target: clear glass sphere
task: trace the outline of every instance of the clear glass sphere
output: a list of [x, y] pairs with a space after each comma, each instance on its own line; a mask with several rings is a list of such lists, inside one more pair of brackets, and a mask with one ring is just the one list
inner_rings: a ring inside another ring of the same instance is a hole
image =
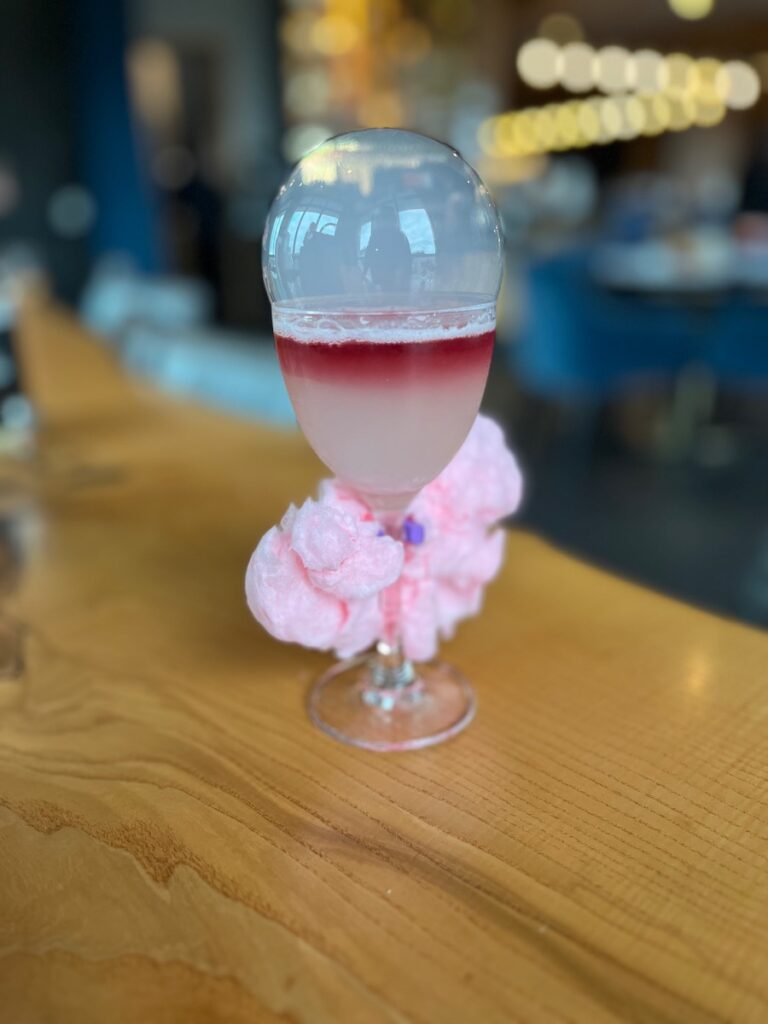
[[502, 275], [502, 238], [498, 215], [492, 199], [476, 173], [453, 148], [415, 133], [394, 129], [371, 129], [337, 136], [316, 147], [299, 162], [280, 191], [269, 214], [262, 245], [265, 284], [272, 303], [310, 309], [377, 309], [394, 304], [420, 309], [447, 306], [496, 301]]

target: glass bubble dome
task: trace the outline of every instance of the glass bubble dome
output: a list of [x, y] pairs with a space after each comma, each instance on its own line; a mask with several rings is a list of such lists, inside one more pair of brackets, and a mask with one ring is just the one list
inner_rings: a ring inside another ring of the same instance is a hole
[[421, 135], [397, 129], [370, 129], [330, 138], [306, 155], [296, 166], [272, 206], [263, 236], [263, 266], [266, 286], [272, 305], [306, 311], [402, 309], [445, 309], [496, 302], [502, 274], [502, 237], [498, 214], [489, 193], [474, 171], [453, 148]]

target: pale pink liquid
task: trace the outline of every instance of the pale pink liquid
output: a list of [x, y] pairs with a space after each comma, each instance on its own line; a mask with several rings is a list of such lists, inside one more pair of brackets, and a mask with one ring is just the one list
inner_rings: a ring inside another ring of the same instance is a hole
[[490, 365], [495, 331], [487, 316], [474, 325], [471, 316], [458, 317], [455, 312], [445, 317], [433, 313], [434, 322], [413, 330], [396, 313], [377, 320], [373, 330], [368, 317], [358, 330], [348, 321], [343, 331], [329, 333], [319, 324], [315, 335], [307, 315], [303, 315], [300, 331], [290, 332], [290, 324], [276, 318], [275, 337], [281, 367], [299, 424], [313, 449], [329, 468], [382, 512], [401, 513], [419, 490], [440, 473], [463, 443], [478, 411]]

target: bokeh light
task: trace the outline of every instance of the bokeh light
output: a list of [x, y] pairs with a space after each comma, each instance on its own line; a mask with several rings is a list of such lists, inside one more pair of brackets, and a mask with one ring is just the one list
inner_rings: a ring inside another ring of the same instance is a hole
[[621, 111], [618, 104], [614, 98], [606, 98], [600, 101], [600, 118], [604, 136], [606, 141], [612, 141], [619, 137], [622, 129], [623, 121]]
[[646, 119], [645, 109], [639, 98], [633, 95], [629, 95], [616, 98], [622, 114], [623, 126], [622, 138], [630, 139], [636, 137], [642, 133], [645, 127]]
[[72, 239], [81, 237], [88, 233], [93, 225], [96, 217], [96, 204], [90, 191], [80, 185], [73, 183], [59, 186], [50, 197], [47, 211], [49, 224], [54, 232], [61, 237]]
[[664, 58], [661, 79], [662, 88], [671, 98], [678, 98], [687, 95], [690, 91], [693, 78], [694, 60], [689, 56], [682, 53], [672, 53]]
[[570, 14], [562, 12], [558, 12], [546, 16], [539, 25], [538, 36], [552, 41], [562, 46], [569, 43], [583, 40], [584, 32], [580, 22]]
[[699, 20], [709, 15], [714, 8], [714, 0], [668, 0], [670, 9], [677, 15], [682, 18], [689, 20]]
[[671, 114], [669, 100], [661, 94], [645, 95], [638, 97], [643, 107], [645, 118], [642, 134], [649, 136], [658, 135], [668, 129]]
[[674, 132], [686, 130], [694, 124], [696, 117], [696, 101], [689, 95], [672, 95], [669, 97], [670, 107], [670, 112], [669, 129]]
[[548, 150], [555, 144], [558, 132], [555, 114], [556, 106], [547, 106], [533, 113], [533, 122], [534, 138], [537, 145], [542, 151]]
[[558, 148], [568, 149], [578, 144], [581, 134], [578, 116], [573, 103], [567, 103], [559, 106], [555, 115], [555, 122], [557, 129], [557, 138]]
[[706, 105], [721, 106], [723, 98], [718, 83], [722, 64], [719, 60], [712, 58], [703, 58], [696, 61], [692, 70], [692, 76], [690, 85], [691, 91], [699, 103]]
[[145, 38], [135, 41], [128, 51], [127, 60], [128, 79], [134, 103], [143, 121], [154, 131], [162, 131], [170, 128], [180, 119], [181, 105], [181, 72], [177, 55], [169, 44], [162, 40], [153, 38]]
[[730, 109], [737, 110], [747, 109], [756, 103], [759, 97], [761, 89], [758, 75], [754, 68], [743, 61], [734, 60], [726, 62], [719, 71], [716, 82], [719, 95]]
[[602, 132], [602, 127], [599, 112], [595, 107], [594, 103], [588, 102], [579, 104], [578, 119], [580, 131], [587, 143], [596, 143], [601, 140]]
[[695, 110], [694, 123], [700, 127], [712, 127], [720, 123], [724, 118], [726, 114], [726, 106], [722, 101], [714, 100], [713, 101], [696, 99], [695, 104]]
[[314, 45], [312, 37], [314, 28], [318, 18], [315, 12], [307, 10], [297, 10], [286, 16], [281, 22], [280, 31], [281, 40], [289, 50], [298, 56], [309, 56], [313, 53]]
[[360, 40], [360, 32], [354, 21], [342, 15], [328, 13], [317, 19], [312, 26], [310, 37], [312, 48], [324, 56], [333, 57], [338, 57], [348, 53], [356, 47]]
[[608, 93], [616, 93], [626, 91], [630, 88], [630, 55], [625, 48], [617, 46], [607, 46], [602, 48], [597, 52], [595, 64], [595, 79], [601, 90]]
[[530, 86], [542, 89], [550, 88], [557, 85], [560, 75], [561, 50], [557, 44], [547, 39], [534, 39], [527, 42], [520, 48], [517, 58], [517, 68], [521, 78]]
[[514, 135], [515, 114], [507, 114], [495, 119], [495, 126], [493, 136], [493, 152], [503, 156], [514, 156], [517, 152], [517, 145]]
[[565, 45], [562, 51], [561, 73], [560, 78], [561, 84], [571, 92], [586, 92], [593, 88], [595, 83], [595, 53], [592, 47], [582, 42], [573, 42]]
[[322, 68], [314, 67], [292, 73], [287, 79], [284, 94], [284, 100], [286, 107], [293, 115], [307, 119], [311, 119], [325, 113], [329, 105], [330, 95], [328, 73]]
[[536, 139], [535, 122], [531, 111], [522, 111], [514, 116], [512, 127], [512, 136], [517, 151], [522, 155], [532, 154], [538, 151]]
[[631, 68], [631, 85], [640, 95], [653, 94], [661, 90], [663, 82], [663, 59], [660, 53], [647, 49], [635, 52]]

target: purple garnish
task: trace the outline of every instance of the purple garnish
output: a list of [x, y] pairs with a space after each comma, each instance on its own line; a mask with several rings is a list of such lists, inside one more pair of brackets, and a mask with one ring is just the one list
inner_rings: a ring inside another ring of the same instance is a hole
[[425, 536], [425, 531], [424, 526], [409, 516], [404, 521], [402, 529], [402, 537], [405, 544], [418, 545], [424, 542]]

